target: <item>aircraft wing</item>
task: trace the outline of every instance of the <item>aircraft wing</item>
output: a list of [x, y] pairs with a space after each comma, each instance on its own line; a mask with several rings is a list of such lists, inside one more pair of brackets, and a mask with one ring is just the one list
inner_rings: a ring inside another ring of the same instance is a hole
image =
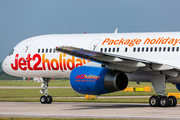
[[127, 69], [131, 70], [129, 72], [132, 72], [140, 68], [143, 70], [150, 71], [161, 71], [174, 70], [179, 71], [179, 69], [171, 66], [159, 63], [153, 61], [149, 61], [135, 58], [124, 56], [107, 53], [103, 53], [95, 51], [87, 50], [86, 49], [69, 46], [61, 46], [56, 48], [56, 51], [62, 52], [73, 56], [79, 57], [85, 59], [89, 59], [87, 60], [98, 62], [109, 65], [111, 69], [112, 68], [120, 67], [123, 68], [119, 70], [126, 72], [128, 72], [128, 70]]

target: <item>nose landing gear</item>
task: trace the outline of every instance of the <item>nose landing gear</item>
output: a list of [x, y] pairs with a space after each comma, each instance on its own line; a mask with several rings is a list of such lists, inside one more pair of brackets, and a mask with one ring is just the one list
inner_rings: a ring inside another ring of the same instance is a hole
[[49, 94], [48, 89], [48, 82], [51, 80], [48, 78], [43, 78], [43, 82], [41, 82], [41, 87], [42, 89], [40, 91], [41, 94], [46, 94], [40, 97], [40, 102], [43, 104], [47, 104], [45, 103], [50, 104], [51, 104], [53, 100], [51, 96], [49, 95], [47, 94]]

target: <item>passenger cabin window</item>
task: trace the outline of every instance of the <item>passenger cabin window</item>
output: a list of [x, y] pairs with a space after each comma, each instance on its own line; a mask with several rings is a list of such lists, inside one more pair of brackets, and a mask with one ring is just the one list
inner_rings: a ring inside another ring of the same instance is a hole
[[42, 49], [42, 53], [44, 53], [44, 49]]
[[14, 50], [13, 48], [9, 54], [10, 57], [13, 53], [14, 51]]
[[40, 49], [38, 49], [38, 53], [40, 53]]
[[174, 52], [175, 48], [176, 47], [172, 47], [172, 52]]
[[147, 46], [146, 51], [147, 53], [149, 48]]
[[48, 53], [48, 49], [46, 49], [46, 53]]
[[161, 47], [159, 47], [159, 52], [161, 52]]
[[117, 48], [117, 52], [119, 52], [119, 48]]
[[139, 52], [140, 51], [140, 47], [139, 46], [137, 51]]
[[177, 53], [179, 51], [179, 47], [177, 47], [176, 49]]
[[164, 47], [163, 49], [164, 53], [166, 51], [166, 47]]
[[157, 47], [155, 47], [154, 51], [156, 52], [157, 51]]
[[168, 53], [170, 51], [170, 47], [168, 47]]
[[103, 48], [101, 48], [100, 51], [101, 53], [103, 50]]
[[107, 50], [107, 48], [105, 48], [104, 51], [105, 53]]
[[115, 48], [113, 48], [113, 52], [115, 52]]
[[151, 53], [153, 51], [153, 47], [151, 47], [150, 50]]
[[125, 51], [126, 53], [128, 49], [128, 48], [126, 46]]
[[142, 47], [142, 52], [144, 52], [144, 47]]
[[111, 52], [111, 48], [109, 48], [109, 52]]
[[49, 51], [51, 54], [52, 50], [52, 49], [50, 49]]
[[55, 54], [55, 47], [53, 51]]
[[133, 52], [137, 51], [136, 50], [136, 48], [134, 46]]

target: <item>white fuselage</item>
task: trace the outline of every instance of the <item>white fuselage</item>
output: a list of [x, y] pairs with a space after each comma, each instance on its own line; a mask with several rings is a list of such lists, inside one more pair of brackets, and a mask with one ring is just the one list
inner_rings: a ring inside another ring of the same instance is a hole
[[72, 69], [76, 67], [81, 66], [89, 62], [88, 60], [84, 60], [80, 58], [67, 55], [63, 53], [58, 52], [54, 52], [54, 49], [59, 46], [71, 46], [105, 53], [109, 53], [114, 55], [118, 55], [140, 59], [154, 62], [164, 64], [178, 68], [180, 68], [180, 63], [179, 65], [180, 57], [180, 32], [160, 32], [158, 33], [124, 33], [102, 34], [75, 34], [53, 35], [46, 35], [34, 37], [25, 40], [21, 42], [13, 48], [15, 50], [11, 54], [6, 57], [3, 63], [3, 70], [7, 73], [11, 75], [22, 77], [34, 77], [57, 78], [68, 78], [70, 73]]

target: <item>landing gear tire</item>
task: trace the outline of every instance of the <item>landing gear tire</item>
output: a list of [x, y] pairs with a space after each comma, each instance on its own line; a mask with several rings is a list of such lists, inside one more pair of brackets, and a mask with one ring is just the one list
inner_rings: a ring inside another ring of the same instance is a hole
[[154, 95], [150, 97], [149, 102], [150, 106], [153, 107], [158, 107], [160, 102], [159, 97]]
[[42, 104], [47, 104], [45, 103], [50, 104], [52, 103], [52, 98], [49, 94], [46, 98], [46, 96], [41, 96], [40, 101]]
[[52, 102], [52, 98], [49, 94], [47, 97], [47, 104], [51, 104]]
[[41, 96], [40, 101], [42, 104], [46, 104], [47, 102], [47, 97], [45, 96]]
[[169, 96], [168, 98], [170, 103], [170, 107], [175, 107], [177, 105], [177, 101], [176, 97], [172, 96]]
[[160, 107], [169, 107], [170, 106], [170, 102], [168, 97], [167, 96], [164, 96], [160, 97]]

